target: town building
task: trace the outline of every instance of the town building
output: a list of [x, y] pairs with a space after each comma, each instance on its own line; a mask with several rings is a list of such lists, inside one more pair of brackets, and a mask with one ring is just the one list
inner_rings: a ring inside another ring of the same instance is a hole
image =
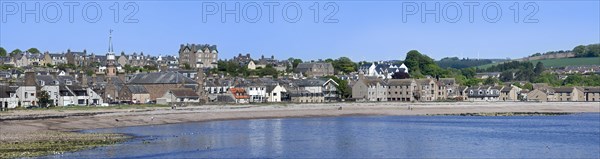
[[216, 45], [202, 44], [187, 44], [185, 45], [181, 44], [179, 51], [179, 60], [180, 68], [185, 68], [187, 64], [187, 66], [191, 68], [217, 68], [218, 52]]

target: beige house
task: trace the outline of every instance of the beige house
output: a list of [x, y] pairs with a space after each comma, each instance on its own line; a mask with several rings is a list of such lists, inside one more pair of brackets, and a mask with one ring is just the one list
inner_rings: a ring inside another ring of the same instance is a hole
[[409, 102], [411, 101], [415, 101], [415, 95], [414, 93], [417, 88], [416, 80], [412, 79], [391, 79], [387, 81], [388, 89], [387, 98], [388, 96], [388, 101], [405, 101]]
[[519, 88], [515, 86], [512, 85], [508, 86], [504, 86], [501, 90], [500, 97], [500, 101], [517, 101], [518, 99], [518, 92], [520, 92], [520, 88]]
[[416, 98], [418, 101], [433, 101], [437, 99], [438, 99], [438, 87], [436, 83], [433, 79], [417, 79], [416, 81], [417, 85]]
[[553, 89], [549, 87], [539, 87], [538, 89], [534, 89], [534, 90], [527, 93], [527, 96], [526, 101], [531, 101], [546, 102], [557, 101], [557, 97], [555, 94], [554, 89]]
[[387, 94], [388, 90], [387, 85], [384, 81], [378, 78], [374, 79], [366, 79], [362, 76], [352, 87], [352, 98], [356, 100], [357, 101], [387, 101], [388, 97]]
[[555, 88], [553, 89], [556, 97], [556, 101], [562, 102], [565, 101], [584, 101], [584, 95], [582, 90], [575, 87], [558, 87], [560, 88]]
[[588, 87], [590, 88], [585, 88], [584, 91], [585, 101], [592, 102], [596, 102], [600, 101], [600, 87]]

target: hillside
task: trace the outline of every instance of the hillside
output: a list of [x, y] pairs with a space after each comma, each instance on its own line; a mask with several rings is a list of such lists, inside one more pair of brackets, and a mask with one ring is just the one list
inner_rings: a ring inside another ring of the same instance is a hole
[[[593, 65], [600, 65], [600, 57], [582, 57], [580, 58], [567, 58], [553, 59], [535, 60], [531, 60], [532, 63], [535, 64], [538, 62], [542, 62], [546, 67], [559, 67], [572, 66]], [[488, 64], [480, 66], [476, 68], [485, 69], [495, 65], [502, 64], [500, 63], [491, 63], [493, 64]]]

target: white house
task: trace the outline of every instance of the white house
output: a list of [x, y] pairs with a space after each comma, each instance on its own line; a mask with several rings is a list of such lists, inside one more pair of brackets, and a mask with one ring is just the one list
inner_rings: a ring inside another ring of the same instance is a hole
[[282, 94], [283, 93], [287, 92], [286, 89], [278, 84], [276, 85], [272, 85], [266, 86], [266, 98], [267, 102], [281, 102]]

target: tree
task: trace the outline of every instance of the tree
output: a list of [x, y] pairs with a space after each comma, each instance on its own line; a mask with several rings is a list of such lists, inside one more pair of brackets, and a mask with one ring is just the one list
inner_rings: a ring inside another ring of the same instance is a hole
[[496, 85], [494, 84], [499, 83], [499, 80], [497, 78], [489, 77], [488, 78], [484, 80], [483, 84], [486, 85]]
[[392, 79], [406, 79], [410, 78], [410, 74], [400, 71], [401, 72], [397, 72], [392, 75]]
[[533, 90], [533, 85], [531, 83], [527, 83], [521, 88], [524, 89]]
[[50, 99], [50, 96], [47, 91], [40, 91], [42, 92], [38, 93], [38, 102], [40, 107], [45, 107], [43, 108], [53, 105]]
[[339, 94], [342, 99], [351, 97], [350, 96], [352, 91], [348, 85], [348, 81], [339, 79], [338, 77], [334, 76], [326, 76], [326, 78], [329, 78], [336, 82], [339, 85], [335, 88], [337, 88]]
[[182, 64], [184, 65], [184, 69], [187, 70], [191, 70], [191, 68], [190, 64], [186, 63]]
[[299, 64], [303, 62], [301, 59], [293, 59], [292, 63], [294, 71], [296, 69]]
[[36, 48], [31, 48], [26, 51], [33, 54], [38, 54], [41, 52]]
[[13, 55], [18, 54], [23, 52], [19, 49], [14, 49], [16, 50], [11, 51], [10, 55], [12, 56]]
[[350, 59], [351, 58], [345, 57], [341, 57], [335, 60], [331, 60], [330, 62], [334, 68], [335, 71], [344, 73], [348, 73], [357, 71], [358, 67], [359, 66]]
[[545, 68], [543, 63], [542, 62], [538, 62], [535, 67], [534, 72], [535, 76], [539, 76], [540, 75], [544, 72]]
[[7, 53], [7, 51], [2, 47], [0, 47], [0, 57], [6, 57]]
[[513, 72], [511, 71], [505, 71], [501, 73], [500, 76], [500, 80], [504, 82], [512, 81], [514, 79]]
[[444, 71], [434, 62], [434, 60], [426, 55], [422, 54], [415, 50], [412, 50], [407, 53], [406, 59], [404, 61], [406, 65], [409, 69], [412, 77], [419, 78], [423, 77], [424, 75], [439, 76], [443, 76]]

